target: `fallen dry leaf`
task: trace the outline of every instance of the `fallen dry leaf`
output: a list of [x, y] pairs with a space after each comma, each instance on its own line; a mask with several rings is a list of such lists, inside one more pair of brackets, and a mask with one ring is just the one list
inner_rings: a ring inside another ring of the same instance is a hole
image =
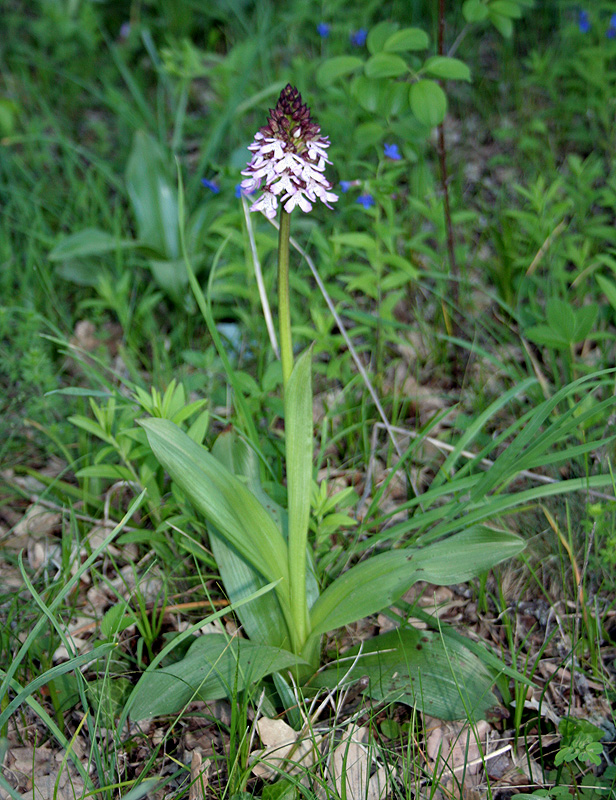
[[209, 758], [203, 763], [202, 754], [197, 750], [192, 751], [190, 778], [191, 782], [189, 790], [189, 800], [201, 800], [206, 797], [206, 790], [208, 785], [210, 762]]
[[374, 774], [370, 775], [373, 758], [373, 749], [365, 743], [368, 737], [368, 729], [351, 726], [347, 734], [334, 750], [328, 770], [328, 783], [335, 791], [339, 797], [344, 797], [348, 800], [383, 800], [387, 793], [388, 777], [386, 770], [380, 765]]
[[454, 772], [456, 780], [464, 784], [466, 798], [480, 783], [480, 775], [484, 765], [483, 754], [486, 748], [485, 739], [492, 727], [484, 720], [480, 720], [472, 727], [462, 722], [449, 722], [426, 717], [425, 722], [427, 733], [426, 752], [432, 766], [433, 773], [444, 789], [452, 787]]
[[60, 527], [62, 516], [60, 513], [49, 510], [43, 506], [35, 503], [29, 506], [25, 514], [15, 527], [13, 533], [17, 537], [27, 534], [33, 536], [43, 536], [50, 535]]
[[[5, 764], [6, 770], [16, 788], [26, 790], [20, 795], [23, 800], [70, 800], [81, 800], [84, 793], [84, 784], [80, 777], [73, 774], [71, 768], [66, 764], [62, 764], [63, 754], [56, 752], [45, 746], [29, 747], [30, 746], [10, 747]], [[4, 795], [0, 790], [0, 800], [4, 800]]]
[[304, 773], [313, 766], [318, 756], [318, 747], [321, 740], [320, 736], [313, 736], [308, 733], [300, 740], [297, 732], [282, 720], [278, 720], [261, 717], [256, 724], [260, 739], [265, 748], [254, 753], [252, 771], [254, 775], [263, 779], [274, 779], [282, 773], [293, 775]]

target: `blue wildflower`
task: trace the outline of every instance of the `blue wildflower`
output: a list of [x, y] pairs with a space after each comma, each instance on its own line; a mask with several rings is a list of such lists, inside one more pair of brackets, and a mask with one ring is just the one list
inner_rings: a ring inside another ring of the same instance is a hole
[[392, 144], [384, 144], [384, 153], [385, 157], [394, 160], [401, 160], [402, 156], [399, 151], [398, 145], [394, 143]]
[[352, 44], [358, 47], [362, 47], [366, 42], [367, 36], [368, 34], [366, 29], [362, 28], [350, 35], [350, 39]]
[[330, 31], [330, 26], [326, 23], [322, 22], [317, 25], [317, 32], [321, 38], [328, 38]]
[[350, 189], [353, 184], [351, 181], [341, 181], [340, 184], [341, 190], [344, 194], [345, 193]]
[[251, 195], [255, 193], [254, 189], [250, 190], [242, 189], [241, 182], [235, 186], [235, 197], [238, 198], [242, 196], [246, 196]]
[[589, 16], [587, 11], [581, 10], [578, 17], [578, 22], [579, 30], [583, 33], [588, 33], [591, 28], [591, 24]]
[[205, 178], [201, 178], [201, 184], [206, 188], [213, 192], [215, 194], [219, 194], [220, 190], [219, 186], [215, 183]]
[[608, 28], [606, 32], [606, 36], [610, 39], [616, 38], [616, 13], [611, 16]]
[[611, 15], [610, 22], [609, 24], [611, 28], [616, 28], [616, 13], [615, 13]]
[[375, 205], [375, 201], [372, 195], [368, 194], [362, 194], [357, 198], [356, 202], [362, 206], [367, 209]]

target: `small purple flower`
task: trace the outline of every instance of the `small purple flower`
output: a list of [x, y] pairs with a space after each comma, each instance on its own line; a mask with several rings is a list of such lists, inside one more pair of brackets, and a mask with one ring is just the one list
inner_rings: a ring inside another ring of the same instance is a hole
[[615, 13], [611, 15], [610, 22], [609, 24], [611, 28], [616, 28], [616, 13]]
[[611, 39], [615, 39], [616, 37], [616, 27], [611, 26], [607, 29], [606, 34], [607, 38]]
[[317, 25], [317, 32], [321, 38], [328, 38], [330, 31], [330, 26], [326, 23], [322, 22]]
[[587, 10], [580, 10], [578, 18], [578, 22], [579, 30], [583, 33], [588, 33], [591, 28], [591, 24], [589, 16]]
[[201, 183], [205, 188], [209, 189], [212, 193], [217, 194], [220, 192], [219, 186], [215, 183], [205, 178], [201, 178]]
[[351, 34], [350, 39], [352, 44], [358, 47], [362, 47], [366, 42], [367, 36], [368, 34], [366, 29], [362, 28], [357, 31]]
[[368, 194], [362, 194], [357, 198], [356, 202], [362, 206], [367, 209], [375, 205], [375, 201], [372, 195]]
[[130, 22], [126, 21], [120, 27], [119, 35], [120, 39], [124, 40], [128, 38], [131, 32], [131, 26]]
[[351, 181], [341, 181], [340, 183], [340, 187], [342, 192], [345, 193], [350, 189], [353, 184]]
[[401, 160], [402, 156], [399, 151], [398, 145], [394, 143], [392, 144], [384, 144], [384, 153], [385, 157], [394, 160]]

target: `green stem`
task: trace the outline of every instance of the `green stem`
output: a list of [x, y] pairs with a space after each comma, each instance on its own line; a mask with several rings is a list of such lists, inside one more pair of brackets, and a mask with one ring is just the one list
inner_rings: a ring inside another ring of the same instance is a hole
[[280, 342], [280, 348], [283, 377], [283, 385], [285, 390], [293, 369], [293, 355], [291, 329], [289, 276], [289, 250], [290, 228], [290, 214], [281, 207], [279, 234], [278, 261], [278, 307]]

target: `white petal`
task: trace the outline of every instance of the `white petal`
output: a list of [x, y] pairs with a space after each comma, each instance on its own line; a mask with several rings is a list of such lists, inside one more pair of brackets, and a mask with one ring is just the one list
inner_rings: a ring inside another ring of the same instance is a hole
[[284, 152], [281, 141], [277, 139], [271, 139], [266, 142], [261, 148], [261, 152], [264, 154], [273, 153], [273, 158], [278, 160], [284, 157]]
[[276, 181], [271, 183], [269, 187], [270, 191], [277, 195], [286, 192], [293, 195], [297, 190], [297, 186], [289, 175], [284, 174], [278, 177]]
[[306, 213], [312, 210], [312, 206], [308, 199], [303, 196], [303, 193], [299, 191], [283, 200], [284, 208], [289, 214], [297, 205]]
[[278, 203], [276, 196], [266, 190], [256, 202], [251, 205], [250, 210], [251, 212], [262, 211], [269, 219], [273, 219], [276, 215], [276, 211]]
[[261, 179], [256, 179], [253, 177], [249, 177], [241, 182], [241, 187], [244, 192], [251, 193], [259, 188], [261, 183]]
[[327, 163], [331, 163], [327, 157], [326, 150], [329, 146], [329, 142], [326, 142], [322, 139], [318, 140], [312, 140], [307, 142], [307, 149], [312, 159], [317, 157], [324, 159]]

